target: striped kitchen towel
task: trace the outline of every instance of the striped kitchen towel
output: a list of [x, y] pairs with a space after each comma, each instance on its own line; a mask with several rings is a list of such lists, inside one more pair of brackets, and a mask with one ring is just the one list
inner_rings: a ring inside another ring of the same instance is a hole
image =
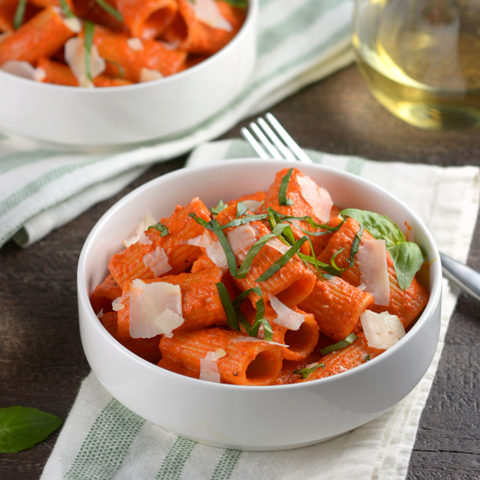
[[350, 42], [350, 27], [354, 0], [260, 0], [257, 63], [250, 83], [226, 108], [188, 134], [161, 142], [151, 142], [121, 153], [78, 153], [53, 149], [28, 140], [0, 133], [0, 247], [12, 237], [21, 246], [29, 245], [70, 220], [97, 202], [119, 191], [154, 163], [180, 155], [200, 144], [216, 137], [227, 131], [242, 119], [265, 109], [308, 84], [326, 76], [354, 60]]
[[[258, 480], [305, 480], [376, 479], [401, 480], [405, 478], [421, 413], [427, 399], [440, 357], [449, 320], [454, 308], [458, 293], [444, 280], [440, 340], [433, 362], [424, 377], [413, 391], [395, 407], [380, 417], [352, 431], [330, 441], [307, 447], [277, 452], [251, 452], [211, 447], [166, 431], [131, 412], [111, 396], [91, 373], [85, 380], [42, 474], [41, 480], [182, 480], [242, 480], [250, 478]], [[480, 168], [471, 166], [442, 168], [434, 166], [369, 161], [356, 157], [337, 156], [310, 151], [309, 155], [315, 162], [349, 171], [375, 182], [406, 202], [428, 225], [441, 250], [462, 261], [466, 259], [474, 228], [480, 200]], [[188, 163], [194, 165], [234, 158], [252, 157], [254, 153], [245, 142], [229, 140], [202, 145], [193, 152]]]

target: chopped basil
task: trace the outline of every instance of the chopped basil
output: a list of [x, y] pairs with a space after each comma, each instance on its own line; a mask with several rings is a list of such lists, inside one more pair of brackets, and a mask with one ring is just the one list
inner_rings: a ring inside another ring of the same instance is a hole
[[364, 229], [362, 224], [360, 224], [360, 227], [353, 240], [350, 252], [350, 256], [348, 260], [348, 263], [351, 268], [354, 264], [354, 260], [355, 256], [357, 253], [361, 243], [361, 238], [363, 234]]
[[371, 358], [370, 354], [366, 354], [364, 358], [364, 362], [366, 362], [370, 360]]
[[330, 263], [333, 268], [337, 271], [339, 272], [345, 270], [343, 269], [338, 267], [335, 262], [335, 258], [342, 252], [344, 251], [344, 248], [342, 247], [333, 254], [330, 260]]
[[115, 18], [120, 22], [123, 22], [123, 16], [120, 11], [119, 11], [111, 5], [109, 4], [104, 0], [96, 0], [96, 3], [105, 11], [111, 15]]
[[216, 206], [211, 208], [211, 210], [210, 210], [213, 215], [217, 215], [226, 208], [227, 208], [227, 206], [223, 201], [221, 198]]
[[294, 370], [293, 374], [298, 374], [300, 375], [302, 379], [306, 379], [308, 376], [319, 368], [325, 368], [325, 367], [324, 363], [318, 363], [305, 367], [301, 369]]
[[66, 1], [67, 0], [60, 0], [60, 5], [62, 10], [64, 14], [67, 18], [74, 18], [75, 16], [75, 15], [70, 8], [70, 7]]
[[273, 275], [285, 265], [298, 251], [308, 238], [309, 237], [305, 236], [297, 240], [288, 251], [284, 254], [278, 259], [261, 275], [256, 279], [257, 282], [261, 282], [265, 281]]
[[30, 448], [42, 441], [59, 428], [62, 423], [61, 419], [54, 415], [40, 410], [36, 408], [17, 406], [0, 408], [0, 453], [9, 453], [16, 452]]
[[205, 220], [197, 216], [193, 212], [188, 215], [205, 228], [213, 232], [217, 237], [224, 252], [230, 272], [232, 276], [236, 276], [237, 272], [237, 268], [235, 256], [231, 247], [221, 227], [216, 219], [213, 219], [208, 222]]
[[227, 317], [227, 322], [229, 326], [233, 329], [238, 331], [240, 330], [238, 321], [234, 306], [231, 301], [228, 291], [225, 286], [222, 282], [218, 282], [216, 285], [223, 307]]
[[293, 201], [287, 197], [287, 193], [289, 181], [293, 171], [293, 168], [290, 168], [283, 178], [282, 178], [279, 190], [279, 204], [283, 206], [288, 206], [293, 204]]
[[325, 347], [320, 349], [320, 351], [322, 355], [326, 355], [334, 351], [336, 351], [344, 348], [351, 344], [356, 340], [357, 340], [357, 336], [353, 333], [351, 333], [344, 339], [338, 342]]
[[246, 215], [240, 218], [236, 218], [221, 227], [223, 229], [243, 225], [251, 222], [265, 219], [268, 216], [265, 214], [259, 214], [257, 215]]
[[244, 9], [247, 7], [247, 0], [222, 0], [234, 7]]
[[15, 30], [17, 30], [22, 25], [24, 18], [26, 7], [26, 0], [20, 0], [17, 5], [14, 16], [13, 21], [13, 25]]
[[424, 261], [424, 256], [419, 246], [412, 242], [408, 242], [403, 233], [395, 223], [387, 217], [377, 213], [364, 210], [352, 209], [346, 209], [339, 212], [342, 216], [347, 217], [349, 216], [357, 220], [374, 238], [385, 240], [386, 247], [392, 258], [398, 282], [401, 289], [406, 290], [410, 285], [415, 275], [421, 267]]
[[166, 236], [169, 233], [168, 228], [166, 225], [159, 223], [155, 223], [157, 224], [150, 225], [147, 229], [147, 230], [151, 229], [155, 229], [159, 231], [162, 237]]
[[113, 65], [117, 68], [119, 72], [118, 73], [119, 77], [124, 78], [125, 76], [125, 70], [123, 66], [119, 63], [115, 61], [106, 59], [107, 62], [112, 64]]
[[94, 30], [95, 27], [93, 23], [89, 21], [85, 21], [84, 26], [84, 33], [85, 37], [84, 38], [85, 60], [85, 68], [87, 79], [91, 82], [93, 82], [93, 78], [91, 72], [91, 52], [93, 44], [93, 40]]

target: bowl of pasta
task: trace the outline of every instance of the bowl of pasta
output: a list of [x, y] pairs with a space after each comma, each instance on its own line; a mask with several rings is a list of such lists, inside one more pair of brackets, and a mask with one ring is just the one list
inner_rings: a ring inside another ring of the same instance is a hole
[[76, 147], [118, 147], [180, 135], [197, 127], [224, 108], [244, 87], [252, 74], [256, 55], [256, 28], [258, 0], [175, 0], [153, 1], [127, 0], [106, 1], [64, 0], [7, 0], [0, 4], [0, 90], [10, 92], [4, 96], [0, 117], [0, 129], [45, 142]]
[[441, 267], [436, 243], [420, 219], [406, 205], [381, 188], [357, 176], [318, 165], [243, 158], [205, 167], [182, 169], [153, 180], [130, 193], [105, 213], [87, 237], [78, 264], [79, 323], [83, 348], [94, 373], [109, 392], [132, 411], [172, 432], [212, 445], [253, 450], [285, 449], [307, 445], [340, 435], [379, 416], [405, 397], [423, 377], [434, 355], [438, 339], [440, 319]]

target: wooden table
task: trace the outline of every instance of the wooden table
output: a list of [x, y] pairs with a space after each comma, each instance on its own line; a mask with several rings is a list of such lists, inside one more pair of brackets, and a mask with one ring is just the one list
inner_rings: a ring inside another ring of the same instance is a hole
[[[17, 405], [34, 406], [56, 414], [65, 419], [74, 400], [80, 383], [90, 370], [82, 351], [77, 324], [76, 289], [76, 264], [81, 247], [87, 234], [105, 210], [126, 193], [146, 181], [182, 166], [186, 157], [182, 156], [154, 167], [118, 195], [98, 205], [41, 241], [23, 250], [11, 243], [0, 250], [0, 406]], [[271, 109], [302, 146], [334, 153], [358, 155], [374, 159], [420, 162], [439, 165], [480, 164], [480, 131], [439, 133], [418, 130], [403, 123], [389, 114], [371, 97], [355, 67], [351, 66], [293, 96]], [[480, 388], [480, 303], [461, 295], [447, 334], [445, 347], [431, 392], [422, 416], [408, 471], [408, 479], [466, 479], [480, 478], [480, 421], [479, 410]], [[0, 454], [0, 479], [37, 479], [57, 439], [55, 434], [31, 450], [15, 454]], [[480, 271], [480, 233], [478, 218], [476, 231], [468, 263]], [[238, 127], [226, 134], [224, 138], [240, 136]]]

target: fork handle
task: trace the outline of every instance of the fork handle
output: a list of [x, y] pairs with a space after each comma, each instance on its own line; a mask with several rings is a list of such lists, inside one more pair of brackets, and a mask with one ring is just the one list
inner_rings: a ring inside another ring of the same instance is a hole
[[450, 280], [466, 292], [468, 293], [478, 300], [480, 300], [480, 273], [465, 265], [453, 259], [446, 254], [440, 253], [441, 260], [444, 274]]

